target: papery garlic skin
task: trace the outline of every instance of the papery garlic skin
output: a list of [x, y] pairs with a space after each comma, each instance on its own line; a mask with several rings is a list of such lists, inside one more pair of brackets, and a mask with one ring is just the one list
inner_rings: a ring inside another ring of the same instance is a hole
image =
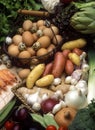
[[50, 13], [54, 13], [54, 7], [61, 1], [59, 0], [41, 0], [42, 3], [45, 9]]
[[38, 111], [42, 108], [41, 107], [40, 103], [37, 103], [37, 102], [33, 104], [32, 109], [36, 111]]
[[61, 78], [54, 78], [53, 85], [59, 85], [61, 82], [62, 81]]
[[66, 103], [65, 102], [61, 100], [60, 102], [53, 107], [52, 113], [55, 114], [56, 113], [64, 107], [66, 107]]
[[81, 92], [85, 95], [87, 95], [88, 90], [88, 86], [86, 81], [84, 80], [80, 80], [76, 85], [75, 87], [80, 90], [81, 90]]

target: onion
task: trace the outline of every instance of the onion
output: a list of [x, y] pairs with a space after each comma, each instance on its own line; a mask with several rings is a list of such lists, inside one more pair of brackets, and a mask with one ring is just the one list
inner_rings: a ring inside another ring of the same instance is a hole
[[43, 101], [42, 100], [41, 106], [41, 110], [44, 112], [42, 113], [47, 113], [51, 111], [52, 111], [53, 107], [60, 102], [54, 98], [49, 98], [47, 99]]
[[76, 109], [80, 109], [86, 107], [87, 105], [87, 99], [85, 95], [81, 92], [81, 90], [74, 89], [76, 90], [72, 90], [66, 93], [65, 96], [64, 100], [66, 104], [66, 105], [72, 107]]

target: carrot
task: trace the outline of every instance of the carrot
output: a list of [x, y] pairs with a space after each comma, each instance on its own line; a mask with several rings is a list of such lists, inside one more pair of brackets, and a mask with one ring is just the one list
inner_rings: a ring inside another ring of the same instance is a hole
[[65, 71], [67, 75], [71, 75], [74, 70], [74, 65], [71, 60], [67, 59], [66, 62], [65, 67]]
[[53, 74], [55, 78], [60, 77], [61, 77], [62, 74], [64, 70], [66, 59], [63, 55], [62, 52], [56, 52], [56, 53], [54, 57], [54, 61], [53, 65], [52, 74]]
[[72, 51], [68, 49], [66, 49], [62, 51], [62, 55], [63, 54], [65, 58], [67, 58], [69, 53]]
[[45, 67], [45, 69], [43, 75], [44, 76], [48, 74], [51, 74], [53, 65], [53, 62], [48, 63]]
[[78, 48], [75, 48], [71, 51], [73, 52], [80, 56], [82, 53], [84, 51]]

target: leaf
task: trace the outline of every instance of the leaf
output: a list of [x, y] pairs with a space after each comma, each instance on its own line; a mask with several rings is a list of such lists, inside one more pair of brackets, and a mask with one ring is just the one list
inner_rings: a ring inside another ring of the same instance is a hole
[[58, 125], [54, 119], [54, 117], [52, 115], [48, 114], [44, 114], [43, 119], [44, 117], [44, 121], [46, 125], [46, 126], [50, 125], [54, 125], [58, 130]]
[[33, 114], [30, 114], [34, 120], [38, 122], [44, 127], [46, 127], [43, 116], [40, 116], [42, 115], [31, 113]]

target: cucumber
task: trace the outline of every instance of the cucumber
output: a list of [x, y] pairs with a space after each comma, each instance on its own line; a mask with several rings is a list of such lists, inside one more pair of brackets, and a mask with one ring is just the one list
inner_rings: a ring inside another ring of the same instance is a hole
[[10, 113], [14, 106], [16, 102], [16, 98], [15, 97], [3, 108], [0, 112], [0, 127], [3, 125], [8, 118], [10, 114]]

